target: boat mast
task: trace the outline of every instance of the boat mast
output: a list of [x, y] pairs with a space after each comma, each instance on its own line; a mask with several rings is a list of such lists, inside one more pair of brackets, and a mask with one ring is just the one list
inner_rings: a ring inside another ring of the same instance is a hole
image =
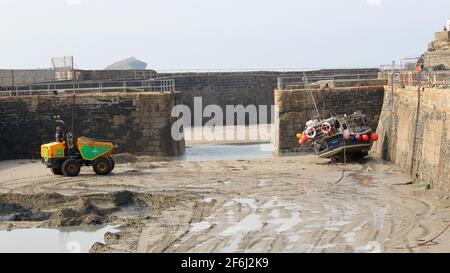
[[318, 108], [310, 85], [306, 74], [306, 71], [303, 71], [304, 78], [303, 78], [305, 85], [306, 88], [308, 89], [313, 102], [314, 108], [316, 112], [318, 118], [319, 117], [320, 119], [320, 114]]

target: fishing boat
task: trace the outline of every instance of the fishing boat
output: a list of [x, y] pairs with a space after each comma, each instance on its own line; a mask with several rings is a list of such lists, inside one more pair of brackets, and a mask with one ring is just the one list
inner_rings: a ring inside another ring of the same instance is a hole
[[305, 130], [297, 135], [300, 145], [312, 145], [314, 151], [319, 158], [331, 158], [339, 161], [346, 160], [346, 158], [363, 157], [367, 156], [374, 142], [378, 140], [378, 135], [374, 133], [368, 124], [365, 115], [361, 112], [356, 112], [351, 115], [337, 115], [325, 120], [321, 120], [320, 118], [316, 118], [307, 122]]
[[327, 119], [320, 118], [319, 111], [307, 79], [306, 74], [304, 74], [304, 81], [309, 90], [313, 105], [316, 117], [307, 122], [305, 129], [302, 133], [298, 133], [297, 136], [300, 145], [312, 145], [314, 151], [319, 158], [330, 158], [336, 161], [342, 161], [346, 162], [348, 158], [362, 158], [367, 156], [374, 142], [378, 140], [378, 136], [371, 128], [368, 123], [365, 115], [360, 110], [350, 115], [345, 114], [332, 116]]

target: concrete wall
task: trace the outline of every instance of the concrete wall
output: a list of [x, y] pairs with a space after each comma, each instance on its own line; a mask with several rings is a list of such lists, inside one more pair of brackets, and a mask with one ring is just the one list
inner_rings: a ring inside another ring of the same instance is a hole
[[[268, 106], [268, 110], [274, 103], [274, 95], [273, 91], [277, 86], [277, 81], [278, 77], [303, 77], [303, 72], [294, 71], [286, 72], [264, 71], [258, 72], [232, 72], [202, 73], [186, 73], [182, 74], [176, 73], [158, 73], [158, 77], [175, 78], [176, 89], [182, 93], [182, 99], [183, 103], [193, 109], [194, 105], [194, 97], [203, 97], [203, 106], [214, 104], [221, 106], [224, 110], [226, 105], [242, 105], [246, 106], [251, 105], [263, 105]], [[365, 77], [373, 78], [377, 78], [378, 69], [366, 68], [368, 69], [328, 69], [309, 71], [305, 74], [309, 76], [323, 76], [340, 75], [363, 74], [371, 74]], [[273, 118], [269, 110], [266, 120], [270, 123]], [[208, 120], [204, 118], [204, 123]], [[262, 121], [258, 123], [267, 123]]]
[[[0, 69], [0, 87], [5, 87], [26, 85], [30, 84], [57, 81], [55, 71], [50, 69], [32, 69], [28, 70], [6, 69]], [[74, 70], [74, 77], [79, 81], [103, 81], [114, 80], [137, 79], [147, 79], [156, 78], [157, 72], [153, 70], [148, 69], [144, 70]]]
[[158, 93], [110, 93], [106, 94], [87, 94], [55, 96], [0, 97], [0, 160], [19, 158], [38, 157], [40, 145], [54, 140], [55, 124], [52, 116], [59, 115], [66, 122], [66, 126], [70, 130], [73, 116], [74, 136], [82, 136], [115, 141], [118, 145], [117, 153], [126, 152], [140, 154], [171, 156], [178, 155], [184, 152], [184, 141], [176, 142], [171, 136], [171, 127], [175, 119], [170, 117], [172, 107], [180, 102], [180, 94]]
[[148, 79], [155, 78], [157, 74], [157, 71], [146, 69], [148, 70], [76, 70], [77, 78], [80, 81], [92, 81], [90, 80], [99, 81], [114, 80], [137, 79]]
[[417, 182], [424, 183], [449, 190], [450, 186], [450, 89], [424, 89], [419, 100], [417, 87], [408, 87], [404, 89], [398, 89], [393, 92], [387, 89], [385, 97], [378, 130], [381, 139], [373, 148], [373, 154], [393, 162], [412, 175]]
[[[296, 136], [297, 133], [304, 131], [306, 122], [316, 115], [313, 109], [312, 99], [308, 90], [298, 90], [275, 90], [275, 125], [276, 133], [274, 137], [275, 147], [275, 153], [278, 154], [307, 151], [312, 149], [306, 149], [299, 145]], [[359, 87], [337, 88], [325, 90], [311, 90], [318, 106], [321, 115], [325, 117], [330, 117], [332, 113], [339, 114], [351, 114], [360, 109], [366, 116], [371, 127], [375, 130], [377, 126], [383, 103], [384, 90], [384, 86], [372, 86], [370, 87]]]
[[24, 85], [34, 83], [40, 82], [55, 81], [55, 73], [53, 70], [47, 69], [23, 70], [0, 69], [0, 86]]

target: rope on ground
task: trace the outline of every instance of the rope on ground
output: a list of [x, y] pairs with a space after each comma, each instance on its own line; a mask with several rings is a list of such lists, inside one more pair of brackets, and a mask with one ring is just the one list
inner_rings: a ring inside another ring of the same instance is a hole
[[344, 176], [346, 170], [344, 170], [346, 169], [342, 170], [342, 172], [341, 177], [333, 184], [337, 184], [343, 180]]
[[434, 242], [434, 240], [435, 240], [443, 234], [450, 228], [450, 224], [448, 224], [445, 229], [436, 236], [433, 238], [429, 240], [418, 244], [418, 246], [425, 246], [429, 244]]
[[[339, 183], [343, 180], [345, 172], [347, 171], [345, 168], [343, 171], [342, 169], [341, 177], [334, 183], [335, 185]], [[344, 165], [347, 164], [347, 158], [346, 149], [344, 146]]]

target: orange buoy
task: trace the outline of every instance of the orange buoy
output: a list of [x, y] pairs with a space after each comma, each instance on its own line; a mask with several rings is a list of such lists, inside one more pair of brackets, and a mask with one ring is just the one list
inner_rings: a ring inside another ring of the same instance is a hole
[[359, 135], [356, 135], [356, 139], [357, 141], [361, 141], [362, 138], [361, 135], [357, 134]]
[[362, 140], [365, 142], [368, 142], [370, 140], [369, 136], [365, 134], [365, 135], [362, 136]]
[[304, 140], [302, 139], [301, 139], [297, 142], [301, 145], [305, 144], [304, 143]]
[[372, 141], [377, 141], [379, 138], [378, 134], [374, 133], [372, 133], [371, 138]]

